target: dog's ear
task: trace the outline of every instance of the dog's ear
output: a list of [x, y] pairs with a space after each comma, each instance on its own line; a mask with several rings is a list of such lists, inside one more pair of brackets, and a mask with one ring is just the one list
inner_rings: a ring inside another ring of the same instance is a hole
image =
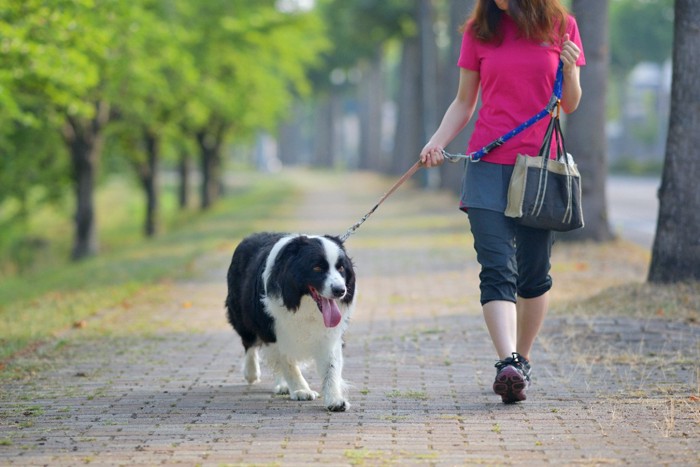
[[268, 281], [267, 288], [269, 295], [281, 297], [285, 307], [292, 310], [298, 309], [301, 303], [301, 299], [303, 294], [303, 287], [299, 280], [299, 275], [295, 267], [295, 263], [301, 249], [309, 241], [308, 237], [300, 236], [290, 241], [279, 253], [277, 257]]
[[299, 307], [301, 303], [302, 294], [300, 290], [300, 285], [295, 275], [293, 274], [287, 274], [286, 279], [280, 283], [282, 299], [285, 307], [288, 309], [296, 311]]
[[355, 274], [354, 265], [351, 258], [350, 258], [345, 251], [342, 260], [345, 273], [345, 278], [347, 293], [341, 300], [342, 303], [348, 304], [352, 302], [354, 298], [356, 283], [356, 278]]

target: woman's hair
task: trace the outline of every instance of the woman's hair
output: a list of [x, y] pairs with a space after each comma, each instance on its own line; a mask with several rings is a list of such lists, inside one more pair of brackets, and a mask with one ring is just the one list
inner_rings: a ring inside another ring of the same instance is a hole
[[[556, 35], [560, 37], [565, 34], [568, 11], [558, 0], [508, 0], [508, 13], [518, 26], [519, 30], [524, 37], [531, 40], [542, 41], [552, 40]], [[471, 33], [479, 40], [483, 42], [492, 42], [501, 43], [503, 31], [500, 27], [501, 19], [505, 12], [499, 9], [494, 0], [478, 0], [472, 14], [460, 29], [463, 31], [469, 28]]]

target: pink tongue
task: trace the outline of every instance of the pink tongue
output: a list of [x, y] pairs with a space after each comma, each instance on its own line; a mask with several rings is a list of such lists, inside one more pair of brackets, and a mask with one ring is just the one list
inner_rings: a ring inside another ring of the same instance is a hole
[[322, 312], [325, 326], [330, 328], [334, 327], [338, 325], [342, 318], [340, 311], [335, 301], [322, 297], [321, 296]]

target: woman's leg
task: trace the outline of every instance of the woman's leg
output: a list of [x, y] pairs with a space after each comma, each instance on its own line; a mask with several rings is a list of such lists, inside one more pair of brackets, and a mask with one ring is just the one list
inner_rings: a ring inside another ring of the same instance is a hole
[[528, 360], [534, 342], [541, 328], [548, 309], [549, 293], [547, 292], [538, 297], [527, 299], [520, 297], [517, 303], [517, 336], [516, 351]]
[[519, 226], [516, 231], [516, 254], [518, 266], [517, 334], [517, 352], [528, 360], [532, 347], [541, 328], [548, 309], [549, 299], [549, 291], [552, 285], [552, 280], [549, 274], [550, 266], [551, 249], [553, 241], [553, 234], [549, 231]]
[[483, 315], [492, 341], [496, 350], [499, 359], [504, 359], [511, 356], [516, 350], [517, 337], [516, 333], [517, 319], [516, 308], [515, 304], [509, 301], [499, 300], [494, 300], [483, 305]]
[[516, 293], [517, 279], [515, 256], [515, 226], [511, 219], [505, 217], [503, 213], [482, 209], [470, 208], [467, 213], [469, 217], [471, 230], [474, 238], [474, 247], [477, 253], [477, 260], [481, 266], [480, 279], [481, 302], [484, 318], [499, 359], [510, 357], [516, 351], [517, 335]]

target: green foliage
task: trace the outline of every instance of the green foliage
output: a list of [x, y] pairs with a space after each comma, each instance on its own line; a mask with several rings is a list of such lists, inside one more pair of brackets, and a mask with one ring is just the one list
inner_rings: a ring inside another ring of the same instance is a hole
[[96, 85], [98, 80], [98, 71], [91, 56], [106, 44], [104, 34], [87, 23], [78, 20], [93, 8], [93, 2], [88, 0], [58, 0], [50, 3], [39, 0], [5, 0], [0, 9], [0, 35], [3, 39], [0, 57], [0, 67], [3, 71], [3, 96], [0, 102], [2, 114], [25, 125], [29, 125], [47, 117], [44, 112], [60, 106], [74, 113], [90, 111], [89, 106], [79, 98], [87, 89]]
[[[0, 0], [0, 224], [16, 241], [31, 220], [27, 219], [47, 201], [60, 202], [70, 193], [71, 165], [64, 135], [69, 118], [78, 130], [90, 129], [98, 102], [110, 105], [110, 123], [106, 128], [107, 148], [112, 160], [102, 167], [140, 166], [144, 159], [143, 134], [156, 134], [163, 147], [175, 153], [194, 132], [216, 133], [219, 138], [248, 136], [259, 128], [273, 128], [289, 111], [293, 96], [310, 93], [307, 70], [318, 63], [319, 53], [329, 47], [325, 27], [317, 11], [280, 11], [273, 0], [209, 0], [200, 3], [189, 0], [50, 0]], [[0, 237], [0, 252], [14, 242]]]
[[614, 72], [625, 74], [631, 70], [638, 62], [647, 61], [660, 63], [671, 57], [673, 37], [673, 0], [613, 0], [611, 4], [610, 17], [610, 32], [611, 66]]
[[[295, 203], [295, 194], [292, 187], [283, 180], [247, 174], [235, 190], [216, 207], [202, 214], [179, 214], [171, 221], [171, 230], [161, 237], [149, 242], [139, 241], [137, 220], [133, 216], [140, 205], [137, 192], [127, 185], [119, 184], [110, 186], [98, 199], [102, 212], [110, 212], [115, 217], [106, 236], [109, 241], [104, 254], [76, 264], [49, 264], [22, 277], [3, 277], [0, 281], [0, 362], [13, 353], [33, 343], [51, 339], [54, 334], [69, 327], [75, 322], [87, 319], [99, 310], [117, 306], [147, 286], [154, 286], [161, 282], [186, 277], [192, 270], [195, 259], [220, 248], [228, 258], [237, 241], [255, 229], [256, 224], [278, 209], [286, 209], [288, 205], [280, 206], [280, 198]], [[65, 227], [59, 218], [47, 218], [41, 227], [45, 232], [56, 232]]]
[[414, 19], [415, 2], [402, 0], [357, 0], [350, 2], [342, 0], [320, 0], [319, 9], [327, 26], [333, 47], [323, 55], [323, 67], [312, 70], [311, 77], [317, 89], [323, 90], [331, 85], [329, 75], [334, 69], [348, 70], [356, 66], [359, 62], [373, 58], [380, 53], [387, 42], [416, 34], [417, 28]]
[[258, 128], [273, 128], [290, 110], [290, 103], [295, 93], [305, 94], [310, 90], [306, 78], [307, 69], [317, 63], [319, 53], [328, 47], [323, 24], [315, 11], [285, 13], [276, 9], [273, 0], [251, 2], [244, 0], [214, 0], [203, 3], [182, 0], [177, 3], [178, 19], [187, 26], [189, 34], [185, 46], [192, 57], [199, 74], [198, 83], [189, 96], [186, 107], [191, 127], [204, 126], [216, 122], [232, 129], [235, 135], [245, 135]]

